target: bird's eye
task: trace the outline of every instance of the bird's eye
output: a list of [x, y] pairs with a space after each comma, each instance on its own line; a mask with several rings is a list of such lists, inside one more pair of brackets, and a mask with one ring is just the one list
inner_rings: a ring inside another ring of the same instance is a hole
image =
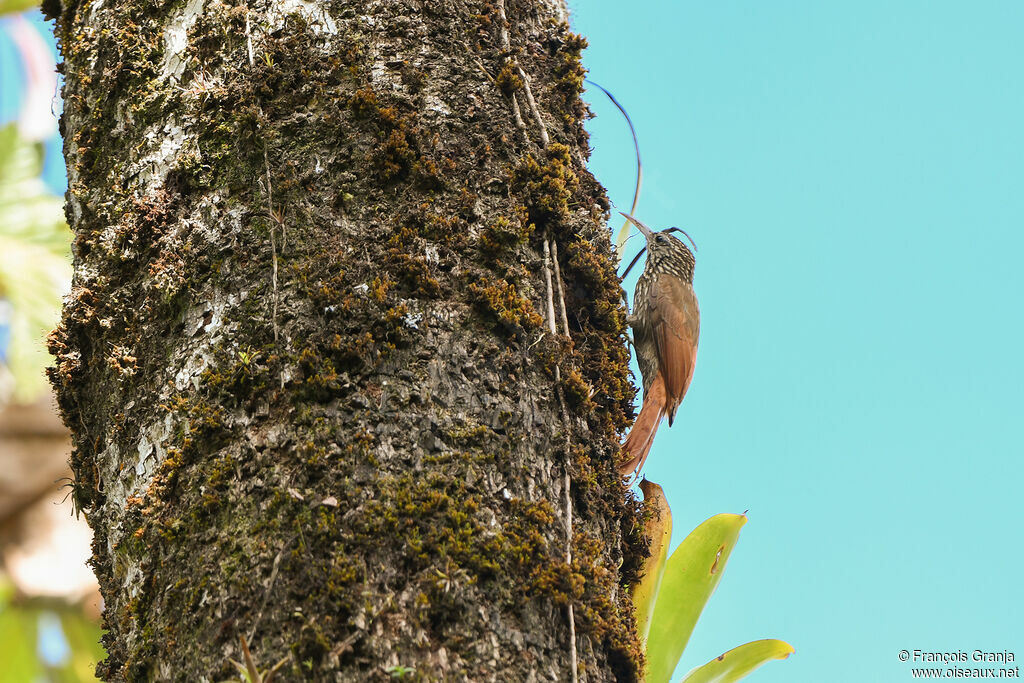
[[663, 244], [667, 242], [667, 238], [662, 234], [658, 233], [655, 237], [656, 242]]

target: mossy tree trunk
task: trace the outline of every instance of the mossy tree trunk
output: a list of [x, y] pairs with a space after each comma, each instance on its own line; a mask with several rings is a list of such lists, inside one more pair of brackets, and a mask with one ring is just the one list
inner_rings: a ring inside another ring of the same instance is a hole
[[610, 259], [604, 193], [587, 171], [579, 37], [568, 32], [562, 0], [296, 0], [246, 3], [234, 0], [48, 2], [43, 8], [56, 17], [65, 77], [63, 129], [69, 176], [67, 214], [75, 232], [75, 280], [61, 326], [52, 338], [53, 380], [66, 421], [74, 431], [75, 498], [95, 530], [94, 565], [105, 596], [108, 658], [99, 669], [110, 680], [224, 680], [245, 636], [261, 669], [287, 657], [281, 675], [290, 680], [382, 680], [408, 666], [420, 680], [569, 680], [575, 659], [581, 681], [634, 679], [640, 656], [626, 590], [642, 555], [637, 504], [620, 486], [612, 464], [632, 403], [618, 283]]

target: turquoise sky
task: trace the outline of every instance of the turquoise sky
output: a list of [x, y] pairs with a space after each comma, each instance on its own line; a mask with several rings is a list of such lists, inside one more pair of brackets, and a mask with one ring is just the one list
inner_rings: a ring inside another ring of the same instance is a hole
[[[646, 175], [638, 216], [653, 227], [684, 226], [698, 243], [696, 287], [702, 310], [702, 333], [696, 375], [671, 431], [663, 424], [644, 472], [665, 488], [674, 512], [676, 542], [712, 513], [751, 511], [736, 551], [677, 671], [677, 676], [738, 644], [763, 637], [785, 638], [797, 649], [788, 661], [769, 664], [748, 679], [759, 683], [909, 681], [911, 665], [898, 661], [898, 650], [1009, 650], [1024, 659], [1021, 517], [1019, 502], [1024, 474], [1024, 362], [1022, 358], [1024, 274], [1024, 2], [623, 2], [570, 0], [574, 27], [591, 41], [584, 59], [592, 78], [611, 90], [628, 109], [638, 130]], [[630, 207], [635, 169], [629, 131], [616, 110], [593, 89], [592, 168], [621, 211]]]

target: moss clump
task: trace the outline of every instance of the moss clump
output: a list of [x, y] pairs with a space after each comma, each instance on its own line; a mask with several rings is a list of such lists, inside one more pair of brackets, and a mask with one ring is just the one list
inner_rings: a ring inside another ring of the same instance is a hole
[[635, 673], [634, 664], [643, 662], [643, 653], [639, 640], [631, 635], [636, 632], [632, 610], [624, 610], [611, 599], [619, 579], [618, 573], [607, 566], [602, 560], [605, 551], [604, 542], [596, 536], [584, 532], [576, 534], [573, 540], [573, 580], [571, 584], [580, 594], [579, 608], [576, 613], [581, 622], [580, 629], [605, 642], [612, 659], [613, 667], [620, 670], [618, 680], [633, 680]]
[[513, 61], [508, 61], [500, 71], [495, 80], [497, 85], [502, 92], [507, 96], [523, 88], [524, 82], [519, 74], [517, 65]]
[[544, 158], [539, 160], [529, 153], [522, 159], [512, 175], [512, 189], [519, 193], [528, 212], [529, 221], [542, 226], [548, 226], [566, 221], [570, 214], [570, 203], [579, 188], [579, 179], [574, 169], [569, 149], [565, 144], [553, 143], [544, 151]]
[[367, 86], [355, 91], [352, 96], [349, 102], [349, 107], [358, 118], [364, 119], [368, 119], [378, 111], [378, 102], [376, 94], [371, 87]]
[[588, 411], [594, 409], [594, 404], [591, 399], [593, 389], [583, 377], [577, 368], [571, 367], [564, 375], [562, 379], [562, 385], [566, 398], [575, 409], [582, 411]]
[[586, 71], [582, 64], [582, 52], [588, 45], [587, 40], [581, 35], [570, 32], [567, 25], [563, 24], [564, 33], [556, 55], [554, 71], [556, 88], [562, 91], [569, 102], [575, 101], [583, 90]]
[[405, 174], [410, 170], [417, 156], [409, 140], [407, 133], [404, 129], [397, 128], [389, 132], [381, 147], [380, 154], [376, 157], [382, 178], [389, 180]]
[[[515, 601], [523, 598], [550, 597], [563, 604], [568, 598], [565, 581], [552, 581], [552, 576], [568, 576], [568, 566], [558, 560], [559, 549], [548, 542], [557, 520], [554, 510], [546, 501], [531, 502], [515, 498], [508, 502], [511, 514], [507, 523], [499, 529], [488, 528], [485, 501], [480, 495], [459, 481], [432, 471], [425, 476], [399, 475], [381, 480], [381, 497], [368, 502], [349, 528], [356, 536], [355, 543], [368, 542], [379, 543], [383, 537], [405, 546], [403, 571], [406, 575], [429, 577], [431, 584], [439, 578], [434, 570], [441, 570], [442, 578], [460, 572], [469, 583], [489, 589], [518, 585], [518, 590], [504, 590], [505, 599]], [[507, 581], [509, 574], [525, 577], [525, 581]]]
[[579, 345], [583, 356], [579, 365], [585, 382], [591, 386], [593, 400], [600, 408], [601, 431], [610, 436], [625, 429], [631, 424], [632, 404], [635, 390], [630, 381], [629, 356], [622, 341], [625, 334], [625, 320], [618, 280], [605, 247], [603, 253], [591, 240], [576, 238], [567, 245], [568, 259], [563, 271], [588, 295], [584, 301], [574, 300], [566, 302], [584, 339]]
[[411, 251], [422, 248], [428, 242], [444, 248], [451, 255], [466, 245], [469, 231], [468, 223], [463, 214], [470, 212], [476, 199], [475, 195], [468, 194], [459, 196], [459, 206], [445, 212], [431, 200], [422, 202], [401, 221], [388, 241], [389, 246]]
[[497, 216], [489, 222], [480, 233], [479, 242], [479, 247], [482, 253], [489, 261], [494, 262], [514, 249], [527, 243], [535, 229], [535, 224], [525, 222], [518, 216], [511, 218], [504, 216]]
[[543, 319], [536, 311], [531, 301], [520, 294], [514, 284], [505, 280], [495, 280], [487, 282], [471, 282], [469, 288], [481, 310], [511, 330], [529, 331], [541, 327]]
[[443, 291], [439, 280], [432, 276], [430, 267], [422, 257], [412, 255], [398, 249], [390, 249], [387, 253], [388, 262], [399, 275], [402, 283], [411, 293], [429, 299], [440, 297]]
[[385, 302], [388, 291], [396, 282], [392, 280], [386, 275], [375, 277], [369, 289], [369, 294], [374, 301], [381, 302]]
[[387, 182], [410, 180], [419, 188], [436, 191], [445, 188], [446, 176], [457, 170], [457, 164], [452, 158], [436, 152], [441, 140], [437, 133], [430, 134], [421, 124], [418, 112], [398, 103], [383, 106], [380, 96], [368, 85], [354, 92], [347, 105], [358, 121], [367, 122], [380, 142], [366, 154], [366, 159], [375, 169], [380, 180]]
[[241, 349], [220, 349], [215, 362], [200, 374], [200, 383], [211, 390], [218, 399], [230, 405], [246, 406], [252, 396], [262, 396], [272, 385], [273, 380], [267, 360], [272, 358], [272, 346], [268, 345], [265, 350]]

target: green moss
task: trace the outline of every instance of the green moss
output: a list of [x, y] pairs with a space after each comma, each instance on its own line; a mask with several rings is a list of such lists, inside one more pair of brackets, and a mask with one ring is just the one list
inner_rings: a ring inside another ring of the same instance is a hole
[[497, 216], [488, 222], [480, 234], [479, 247], [484, 256], [492, 263], [503, 257], [516, 248], [525, 245], [535, 230], [535, 225], [524, 221], [520, 215], [510, 219], [504, 216]]
[[200, 382], [212, 391], [221, 400], [229, 404], [245, 406], [251, 398], [263, 396], [272, 385], [273, 379], [267, 359], [272, 356], [272, 346], [268, 345], [262, 350], [219, 349], [214, 363], [200, 374]]
[[543, 319], [535, 310], [532, 302], [521, 295], [514, 284], [505, 280], [495, 280], [481, 283], [471, 282], [468, 288], [481, 310], [509, 329], [515, 331], [519, 330], [528, 331], [542, 327]]
[[479, 445], [488, 440], [488, 438], [495, 436], [494, 431], [486, 425], [480, 424], [456, 427], [448, 430], [447, 435], [449, 439], [453, 444], [473, 445]]
[[574, 169], [569, 149], [566, 145], [552, 142], [545, 151], [543, 158], [539, 160], [531, 154], [526, 155], [520, 162], [512, 174], [512, 189], [520, 194], [528, 212], [529, 220], [537, 225], [550, 227], [568, 219], [570, 212], [570, 203], [579, 188], [579, 179]]
[[581, 35], [573, 33], [568, 30], [568, 26], [563, 24], [561, 28], [564, 30], [563, 38], [556, 56], [556, 64], [554, 69], [555, 83], [556, 87], [562, 90], [565, 96], [574, 100], [583, 91], [586, 72], [582, 65], [582, 52], [587, 46], [587, 40]]
[[378, 103], [376, 94], [371, 87], [367, 86], [355, 91], [351, 98], [349, 105], [353, 112], [359, 117], [365, 119], [369, 118], [377, 112], [378, 108]]
[[594, 407], [591, 397], [593, 390], [589, 383], [584, 379], [579, 370], [573, 367], [566, 372], [562, 379], [562, 387], [566, 397], [570, 404], [573, 408], [584, 411], [592, 410]]
[[383, 302], [386, 300], [388, 291], [395, 282], [386, 275], [375, 277], [370, 287], [369, 292], [370, 296], [377, 302]]
[[440, 281], [431, 274], [431, 268], [422, 257], [412, 255], [398, 249], [389, 249], [387, 253], [388, 262], [394, 269], [400, 278], [402, 283], [411, 294], [430, 299], [441, 297], [443, 290]]
[[382, 176], [386, 181], [405, 175], [411, 168], [417, 156], [410, 142], [406, 131], [402, 129], [395, 129], [390, 131], [381, 146], [379, 154], [376, 158]]
[[518, 68], [514, 62], [508, 61], [501, 70], [495, 79], [497, 87], [507, 96], [523, 88], [524, 84], [523, 80], [518, 72]]

